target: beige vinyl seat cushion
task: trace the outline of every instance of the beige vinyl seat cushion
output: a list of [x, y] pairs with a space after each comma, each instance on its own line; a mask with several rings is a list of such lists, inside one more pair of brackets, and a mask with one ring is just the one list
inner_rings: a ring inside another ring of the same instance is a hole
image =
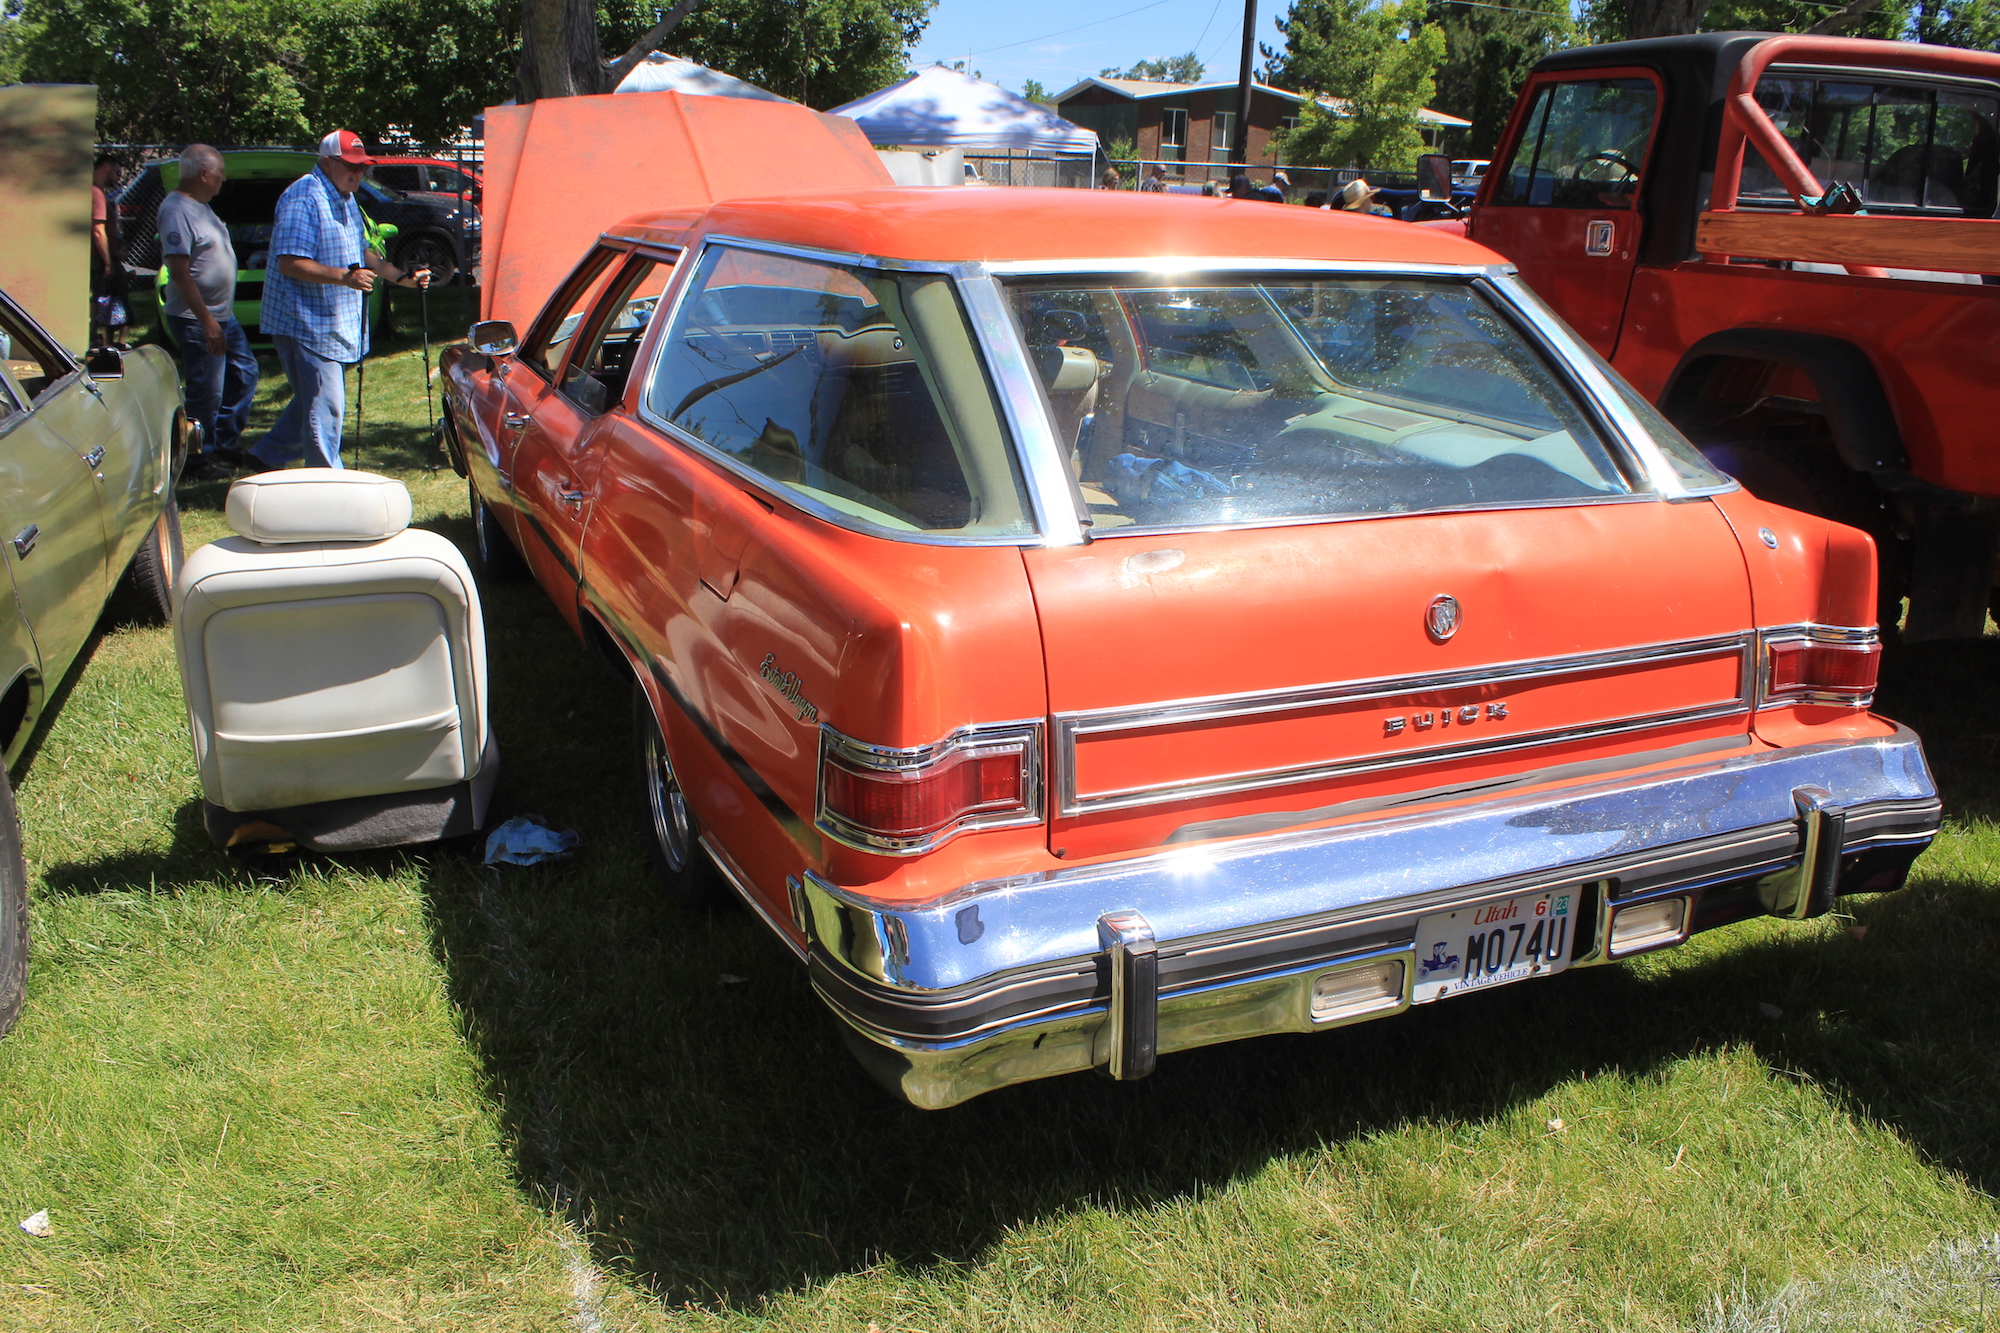
[[478, 777], [489, 744], [485, 643], [477, 587], [457, 547], [436, 533], [407, 529], [411, 500], [401, 483], [363, 473], [308, 468], [248, 478], [232, 486], [225, 512], [238, 535], [209, 544], [188, 557], [176, 586], [174, 633], [205, 800], [230, 812], [266, 811], [447, 787]]

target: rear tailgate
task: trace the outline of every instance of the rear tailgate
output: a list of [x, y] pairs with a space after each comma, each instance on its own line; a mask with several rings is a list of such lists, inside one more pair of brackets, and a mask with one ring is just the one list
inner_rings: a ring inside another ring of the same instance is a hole
[[[1712, 503], [1637, 502], [1432, 514], [1242, 530], [1104, 538], [1082, 547], [1024, 551], [1042, 631], [1054, 717], [1051, 846], [1070, 859], [1131, 852], [1180, 838], [1224, 835], [1323, 819], [1412, 794], [1477, 790], [1555, 768], [1747, 744], [1751, 608], [1741, 551]], [[1432, 633], [1426, 611], [1443, 596], [1456, 599], [1460, 623], [1447, 637]]]

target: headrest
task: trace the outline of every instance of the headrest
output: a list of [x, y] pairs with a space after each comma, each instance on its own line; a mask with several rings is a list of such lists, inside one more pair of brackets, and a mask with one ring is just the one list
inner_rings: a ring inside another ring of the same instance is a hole
[[226, 498], [226, 520], [237, 534], [258, 544], [282, 544], [382, 540], [402, 532], [410, 522], [413, 504], [403, 483], [374, 474], [327, 468], [309, 468], [262, 473], [235, 481]]
[[1030, 349], [1039, 375], [1050, 392], [1079, 392], [1096, 383], [1100, 373], [1100, 364], [1094, 353], [1085, 347], [1049, 345]]

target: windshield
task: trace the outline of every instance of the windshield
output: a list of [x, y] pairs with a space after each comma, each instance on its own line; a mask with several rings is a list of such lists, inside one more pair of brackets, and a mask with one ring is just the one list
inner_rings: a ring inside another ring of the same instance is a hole
[[1522, 504], [1587, 502], [1632, 493], [1603, 441], [1551, 368], [1475, 287], [1462, 281], [1290, 277], [1181, 286], [1067, 280], [1022, 282], [1010, 288], [1015, 309], [1094, 529], [1289, 520]]

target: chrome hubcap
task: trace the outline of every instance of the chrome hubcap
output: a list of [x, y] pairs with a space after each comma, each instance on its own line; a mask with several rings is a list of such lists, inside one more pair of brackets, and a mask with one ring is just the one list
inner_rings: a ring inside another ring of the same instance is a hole
[[669, 869], [677, 873], [688, 866], [693, 838], [690, 818], [682, 791], [674, 774], [656, 725], [649, 725], [645, 739], [645, 779], [654, 835]]

